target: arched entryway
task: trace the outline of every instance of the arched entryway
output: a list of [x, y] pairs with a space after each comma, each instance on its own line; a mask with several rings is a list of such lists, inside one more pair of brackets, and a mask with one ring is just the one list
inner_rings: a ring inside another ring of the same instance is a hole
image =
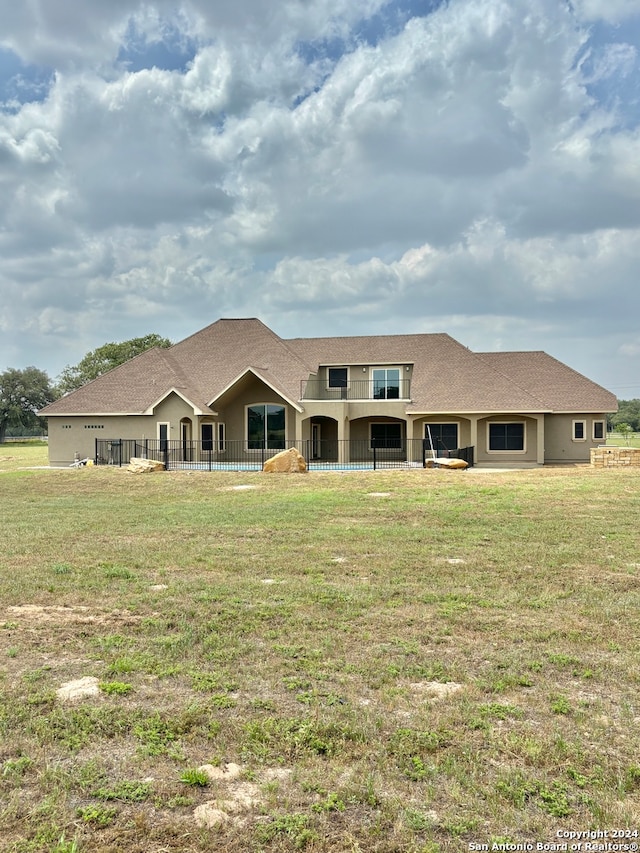
[[191, 419], [187, 418], [182, 418], [180, 422], [180, 434], [181, 446], [182, 460], [187, 462], [192, 461], [193, 454], [192, 425]]
[[337, 461], [338, 457], [338, 423], [335, 419], [323, 416], [314, 416], [309, 419], [308, 444], [308, 455], [310, 460]]

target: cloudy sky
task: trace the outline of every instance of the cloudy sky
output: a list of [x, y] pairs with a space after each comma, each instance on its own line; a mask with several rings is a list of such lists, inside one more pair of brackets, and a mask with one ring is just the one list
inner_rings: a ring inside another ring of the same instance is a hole
[[98, 345], [156, 332], [177, 341], [221, 317], [258, 316], [282, 337], [446, 331], [474, 351], [543, 349], [625, 398], [640, 397], [640, 5], [638, 0], [158, 0], [0, 0], [0, 370], [34, 364], [54, 377]]

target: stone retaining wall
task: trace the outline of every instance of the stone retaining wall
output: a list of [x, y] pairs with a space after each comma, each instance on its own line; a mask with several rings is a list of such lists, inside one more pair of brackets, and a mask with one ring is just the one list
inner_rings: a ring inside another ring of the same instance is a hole
[[592, 467], [606, 468], [611, 467], [636, 467], [640, 468], [640, 448], [635, 448], [612, 446], [601, 446], [590, 450], [590, 462]]

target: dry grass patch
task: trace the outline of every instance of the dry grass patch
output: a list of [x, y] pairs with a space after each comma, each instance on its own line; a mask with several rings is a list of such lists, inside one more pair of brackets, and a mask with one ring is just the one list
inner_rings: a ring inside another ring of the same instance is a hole
[[[170, 473], [136, 480], [118, 468], [3, 473], [4, 519], [0, 545], [2, 694], [0, 698], [0, 850], [15, 853], [86, 851], [362, 851], [417, 853], [466, 849], [470, 843], [554, 841], [558, 828], [637, 827], [640, 808], [639, 598], [637, 543], [640, 509], [637, 475], [628, 472], [563, 469], [474, 475], [435, 471], [322, 474], [293, 479], [247, 474]], [[62, 684], [88, 678], [99, 692], [66, 704], [56, 695]]]

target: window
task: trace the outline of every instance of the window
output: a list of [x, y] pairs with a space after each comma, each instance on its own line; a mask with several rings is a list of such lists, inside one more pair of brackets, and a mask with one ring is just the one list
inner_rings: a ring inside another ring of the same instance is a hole
[[341, 367], [339, 368], [329, 368], [328, 373], [328, 384], [330, 388], [346, 388], [348, 381], [348, 373], [346, 367]]
[[394, 449], [402, 449], [403, 445], [402, 438], [402, 423], [370, 423], [370, 436], [371, 446], [373, 449], [374, 443], [376, 448]]
[[495, 452], [524, 451], [524, 423], [520, 422], [512, 423], [495, 423], [489, 423], [489, 451]]
[[285, 408], [279, 405], [271, 404], [260, 404], [247, 406], [247, 443], [248, 449], [285, 449]]
[[213, 424], [206, 423], [201, 425], [201, 431], [202, 451], [213, 451]]
[[331, 393], [331, 399], [347, 399], [348, 377], [348, 370], [345, 366], [340, 368], [328, 368], [328, 387], [331, 389], [339, 389], [341, 390]]
[[168, 449], [170, 423], [165, 422], [163, 423], [158, 423], [157, 425], [159, 445], [160, 452], [166, 452]]
[[219, 422], [217, 425], [217, 447], [218, 451], [222, 452], [226, 450], [226, 429], [224, 423]]
[[593, 420], [593, 440], [598, 441], [602, 441], [606, 439], [605, 420]]
[[432, 424], [425, 424], [425, 438], [427, 441], [427, 448], [431, 450], [431, 444], [436, 455], [441, 456], [445, 455], [447, 451], [451, 451], [459, 448], [458, 437], [458, 423], [448, 423]]
[[399, 368], [380, 368], [372, 370], [373, 382], [373, 397], [376, 399], [398, 399], [400, 396], [400, 372]]
[[572, 422], [573, 440], [576, 441], [582, 441], [586, 440], [586, 422], [583, 420], [575, 420]]

